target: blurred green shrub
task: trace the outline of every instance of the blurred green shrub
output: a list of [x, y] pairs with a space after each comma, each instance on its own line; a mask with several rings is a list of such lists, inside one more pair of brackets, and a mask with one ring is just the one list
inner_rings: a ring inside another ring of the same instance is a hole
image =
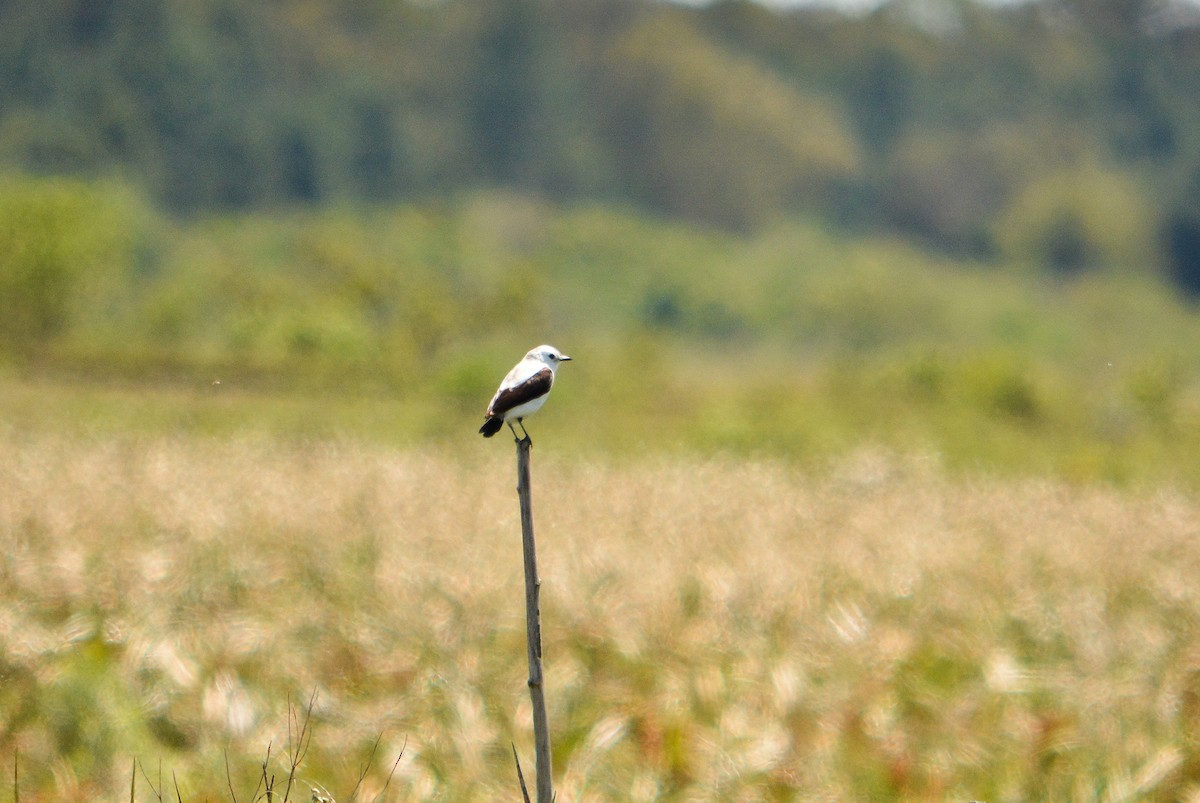
[[10, 351], [27, 355], [57, 341], [74, 327], [100, 321], [127, 300], [132, 273], [147, 256], [151, 215], [135, 195], [119, 185], [59, 179], [9, 178], [0, 181], [0, 342]]
[[1178, 366], [1170, 363], [1157, 362], [1140, 365], [1126, 381], [1126, 390], [1135, 407], [1147, 419], [1158, 426], [1169, 426], [1175, 418], [1181, 395], [1185, 387], [1182, 372]]
[[973, 360], [964, 367], [963, 374], [965, 388], [970, 397], [986, 411], [1020, 420], [1032, 421], [1041, 417], [1042, 405], [1039, 392], [1031, 372], [1020, 360], [998, 355], [984, 355]]
[[1085, 270], [1102, 268], [1145, 272], [1147, 267], [1158, 263], [1160, 258], [1153, 237], [1154, 208], [1137, 182], [1126, 175], [1097, 167], [1087, 166], [1042, 176], [1032, 181], [1017, 194], [996, 225], [996, 238], [1004, 252], [1014, 259], [1032, 262], [1058, 275], [1072, 275]]
[[[606, 55], [607, 74], [611, 76], [612, 108], [608, 111], [610, 134], [624, 158], [618, 164], [627, 170], [626, 185], [633, 187], [640, 200], [688, 219], [747, 229], [785, 208], [815, 208], [840, 194], [861, 167], [862, 155], [850, 120], [837, 99], [803, 91], [755, 61], [729, 51], [670, 14], [652, 15], [617, 38]], [[630, 119], [647, 120], [645, 126], [629, 127]]]

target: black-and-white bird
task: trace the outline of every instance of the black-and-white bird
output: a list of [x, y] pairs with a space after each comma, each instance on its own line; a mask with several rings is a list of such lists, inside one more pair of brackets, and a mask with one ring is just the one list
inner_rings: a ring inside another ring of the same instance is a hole
[[561, 363], [572, 359], [551, 345], [541, 345], [531, 350], [505, 377], [487, 408], [486, 419], [479, 431], [484, 437], [493, 437], [507, 422], [516, 439], [517, 434], [512, 422], [516, 421], [521, 426], [525, 439], [529, 438], [523, 424], [523, 418], [539, 410], [544, 404], [553, 385], [557, 369]]

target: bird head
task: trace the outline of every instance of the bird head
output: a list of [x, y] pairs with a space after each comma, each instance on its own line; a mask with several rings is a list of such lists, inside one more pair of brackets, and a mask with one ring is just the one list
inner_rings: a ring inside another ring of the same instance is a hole
[[526, 359], [534, 359], [542, 362], [552, 369], [556, 369], [561, 362], [570, 361], [571, 357], [563, 354], [557, 349], [550, 345], [541, 345], [528, 352]]

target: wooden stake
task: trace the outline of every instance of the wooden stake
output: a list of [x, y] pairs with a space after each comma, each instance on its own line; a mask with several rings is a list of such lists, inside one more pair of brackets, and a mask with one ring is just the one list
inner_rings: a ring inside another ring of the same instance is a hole
[[530, 454], [531, 440], [527, 436], [517, 440], [518, 493], [520, 504], [524, 561], [529, 676], [528, 681], [532, 705], [535, 743], [536, 793], [537, 803], [552, 803], [553, 797], [551, 749], [543, 685], [539, 595], [541, 582], [538, 577], [531, 497], [530, 468]]

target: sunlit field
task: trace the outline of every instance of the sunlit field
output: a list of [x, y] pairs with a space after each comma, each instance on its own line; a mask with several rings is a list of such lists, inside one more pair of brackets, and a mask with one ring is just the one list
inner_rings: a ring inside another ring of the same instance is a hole
[[[1200, 800], [1200, 504], [1184, 494], [945, 474], [936, 459], [865, 448], [815, 471], [769, 460], [659, 456], [571, 459], [562, 443], [545, 437], [533, 451], [534, 500], [543, 582], [543, 639], [559, 801], [740, 800]], [[337, 800], [517, 800], [512, 745], [533, 770], [513, 449], [499, 438], [468, 451], [371, 446], [347, 439], [56, 434], [0, 429], [0, 720], [1, 795], [10, 795], [15, 764], [21, 800], [114, 800], [135, 799], [252, 800], [263, 775], [287, 777], [297, 718], [313, 696], [312, 739], [291, 798], [308, 801], [314, 788]]]

